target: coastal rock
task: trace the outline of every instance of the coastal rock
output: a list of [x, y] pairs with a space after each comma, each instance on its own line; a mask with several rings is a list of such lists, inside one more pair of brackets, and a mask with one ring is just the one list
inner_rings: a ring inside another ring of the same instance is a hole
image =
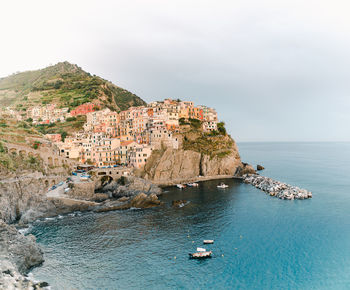
[[260, 171], [265, 169], [263, 166], [258, 164], [257, 167], [257, 171]]
[[130, 203], [131, 207], [140, 208], [148, 208], [160, 205], [160, 201], [158, 199], [157, 195], [153, 194], [147, 195], [143, 193], [140, 193], [132, 199]]
[[238, 166], [235, 172], [235, 176], [242, 177], [243, 175], [250, 174], [255, 174], [256, 172], [252, 166], [246, 163], [241, 162], [243, 163], [242, 164]]
[[135, 196], [132, 198], [127, 199], [123, 198], [116, 200], [109, 200], [105, 202], [100, 206], [97, 207], [93, 210], [96, 212], [104, 212], [118, 210], [123, 210], [133, 208], [149, 208], [160, 205], [161, 203], [158, 198], [156, 194], [153, 194], [147, 195], [144, 193], [139, 193], [139, 194]]
[[298, 187], [289, 185], [285, 183], [280, 182], [267, 177], [262, 176], [255, 174], [244, 174], [243, 177], [243, 181], [250, 184], [272, 196], [279, 197], [277, 198], [290, 200], [299, 199], [305, 199], [312, 198], [312, 193], [306, 190], [307, 189], [302, 189]]
[[213, 177], [221, 175], [233, 176], [237, 170], [242, 164], [240, 160], [238, 152], [234, 150], [229, 154], [222, 157], [218, 156], [213, 157], [205, 154], [189, 150], [167, 148], [164, 152], [155, 152], [148, 160], [144, 169], [144, 178], [163, 185], [167, 185], [190, 182], [192, 180], [196, 180], [199, 176], [208, 177]]
[[200, 153], [188, 150], [177, 150], [169, 148], [164, 151], [161, 157], [157, 160], [151, 160], [146, 163], [147, 178], [159, 182], [167, 182], [171, 180], [179, 180], [191, 178], [196, 177], [200, 175], [200, 167], [201, 155]]
[[0, 252], [1, 260], [7, 260], [11, 262], [21, 274], [25, 274], [29, 269], [40, 264], [44, 261], [42, 251], [36, 243], [35, 237], [32, 235], [25, 236], [19, 233], [15, 227], [7, 224], [0, 220]]
[[[54, 210], [56, 206], [45, 198], [46, 186], [42, 179], [30, 178], [23, 178], [21, 179], [0, 183], [0, 219], [8, 223], [10, 223], [21, 220], [22, 216], [25, 216], [23, 220], [29, 220], [29, 216], [34, 218], [34, 219]], [[34, 221], [31, 218], [30, 221]]]
[[21, 225], [29, 223], [43, 217], [58, 216], [56, 215], [68, 213], [74, 211], [84, 211], [89, 210], [89, 205], [83, 200], [80, 204], [78, 200], [74, 202], [69, 202], [68, 198], [66, 203], [61, 199], [48, 199], [46, 196], [47, 189], [44, 180], [33, 178], [25, 178], [21, 179], [11, 180], [0, 183], [0, 219], [7, 223], [12, 223], [16, 222]]
[[200, 166], [201, 172], [200, 172], [202, 176], [206, 176], [227, 175], [234, 175], [237, 167], [241, 165], [241, 162], [239, 158], [237, 158], [237, 154], [232, 153], [222, 158], [221, 158], [217, 156], [213, 157], [203, 154], [201, 156]]
[[182, 207], [186, 205], [187, 203], [187, 201], [185, 200], [176, 200], [172, 201], [172, 206], [175, 207], [181, 208]]
[[114, 198], [127, 197], [131, 197], [136, 195], [142, 192], [148, 195], [152, 194], [159, 195], [162, 193], [161, 188], [149, 181], [144, 179], [132, 176], [127, 176], [129, 177], [123, 176], [119, 181], [113, 181], [105, 186], [100, 190], [103, 192], [109, 192]]
[[36, 283], [27, 279], [24, 275], [33, 267], [40, 265], [43, 261], [43, 254], [37, 243], [36, 245], [35, 237], [31, 235], [25, 236], [19, 233], [15, 227], [7, 224], [0, 220], [0, 289], [41, 289], [49, 285], [45, 282], [41, 283]]

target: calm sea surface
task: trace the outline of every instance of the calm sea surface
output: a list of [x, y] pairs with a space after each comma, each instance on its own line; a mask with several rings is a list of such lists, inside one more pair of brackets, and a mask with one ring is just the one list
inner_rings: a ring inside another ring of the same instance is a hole
[[[295, 201], [280, 200], [269, 196], [251, 186], [232, 180], [225, 181], [230, 187], [224, 191], [216, 188], [219, 181], [211, 181], [200, 184], [199, 188], [190, 188], [182, 191], [171, 187], [161, 198], [165, 206], [152, 209], [120, 211], [98, 214], [89, 213], [74, 217], [68, 216], [35, 223], [32, 231], [45, 252], [45, 263], [31, 272], [35, 279], [49, 282], [53, 289], [213, 289], [350, 289], [350, 143], [240, 143], [239, 148], [243, 160], [252, 164], [262, 164], [267, 168], [262, 174], [313, 191], [313, 198], [309, 200]], [[202, 239], [214, 239], [216, 244], [205, 247], [213, 250], [214, 258], [202, 261], [188, 260], [188, 253], [202, 245]], [[182, 208], [171, 208], [171, 201], [179, 199], [189, 200], [189, 204]]]

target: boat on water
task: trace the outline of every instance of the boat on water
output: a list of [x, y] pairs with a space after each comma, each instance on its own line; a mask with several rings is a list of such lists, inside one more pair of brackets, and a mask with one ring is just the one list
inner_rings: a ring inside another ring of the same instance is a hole
[[188, 183], [187, 185], [191, 187], [198, 187], [199, 185], [199, 184], [194, 182], [192, 183]]
[[214, 242], [214, 240], [203, 240], [203, 244], [213, 244]]
[[189, 253], [190, 258], [195, 259], [207, 258], [211, 257], [212, 253], [212, 251], [206, 251], [206, 249], [201, 248], [197, 248], [197, 252], [193, 253]]
[[228, 188], [229, 186], [223, 183], [219, 183], [221, 184], [217, 185], [217, 188]]
[[186, 186], [182, 184], [177, 184], [176, 186], [180, 189], [184, 189]]

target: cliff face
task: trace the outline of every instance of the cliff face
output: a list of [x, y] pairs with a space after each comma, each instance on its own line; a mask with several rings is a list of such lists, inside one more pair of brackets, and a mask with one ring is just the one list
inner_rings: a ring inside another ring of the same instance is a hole
[[[243, 168], [244, 166], [240, 158], [236, 144], [229, 136], [221, 137], [221, 141], [217, 137], [215, 141], [222, 146], [215, 151], [210, 151], [213, 147], [212, 140], [209, 140], [208, 150], [196, 150], [196, 146], [192, 149], [188, 143], [185, 143], [187, 149], [174, 149], [170, 148], [163, 150], [154, 151], [151, 156], [147, 161], [143, 174], [144, 178], [151, 180], [156, 183], [167, 185], [190, 181], [195, 179], [200, 176], [205, 177], [233, 176]], [[205, 139], [198, 140], [198, 138], [194, 138], [192, 141], [197, 143], [191, 143], [196, 145], [198, 142]], [[204, 145], [200, 148], [203, 149]]]
[[31, 235], [25, 236], [19, 233], [14, 226], [7, 225], [7, 224], [0, 220], [0, 289], [41, 289], [41, 286], [44, 286], [44, 283], [35, 283], [25, 278], [22, 274], [25, 274], [29, 269], [42, 263], [43, 261], [43, 253], [35, 241], [35, 237]]

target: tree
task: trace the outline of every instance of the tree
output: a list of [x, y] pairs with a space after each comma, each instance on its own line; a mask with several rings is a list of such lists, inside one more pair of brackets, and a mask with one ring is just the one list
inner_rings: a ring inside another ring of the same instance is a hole
[[62, 130], [60, 130], [61, 138], [62, 142], [63, 140], [63, 143], [68, 134], [66, 131]]
[[224, 122], [220, 122], [217, 124], [217, 128], [219, 132], [219, 133], [225, 136], [227, 135], [227, 133], [225, 128], [225, 124]]

